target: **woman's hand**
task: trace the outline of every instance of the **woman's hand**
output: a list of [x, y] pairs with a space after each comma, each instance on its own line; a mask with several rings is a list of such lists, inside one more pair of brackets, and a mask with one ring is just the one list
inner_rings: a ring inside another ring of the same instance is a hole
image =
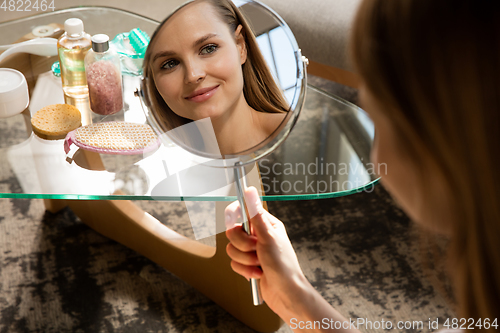
[[[236, 221], [241, 215], [241, 210], [238, 202], [234, 202], [226, 208], [226, 234], [230, 242], [227, 247], [227, 253], [232, 260], [231, 265], [233, 270], [248, 279], [253, 278], [260, 279], [260, 284], [262, 296], [268, 306], [277, 314], [296, 332], [359, 332], [355, 327], [351, 327], [350, 322], [335, 310], [312, 286], [305, 277], [300, 267], [295, 253], [288, 237], [283, 223], [264, 209], [259, 198], [257, 191], [253, 186], [245, 190], [245, 198], [249, 214], [252, 231], [252, 235], [248, 235], [241, 225], [236, 225]], [[334, 322], [340, 323], [342, 328], [337, 330], [333, 326], [325, 325], [312, 330], [306, 325], [318, 321], [329, 323]]]
[[283, 223], [264, 209], [259, 198], [257, 191], [253, 186], [245, 190], [245, 197], [250, 219], [253, 235], [248, 235], [241, 225], [236, 225], [236, 221], [241, 215], [241, 210], [238, 202], [234, 202], [226, 208], [225, 214], [227, 230], [226, 234], [230, 242], [227, 247], [227, 253], [232, 260], [231, 265], [234, 271], [248, 279], [253, 278], [260, 279], [262, 297], [270, 308], [283, 318], [286, 317], [286, 312], [290, 310], [296, 302], [300, 301], [300, 294], [304, 289], [312, 288], [304, 276], [299, 264], [295, 253], [288, 237]]

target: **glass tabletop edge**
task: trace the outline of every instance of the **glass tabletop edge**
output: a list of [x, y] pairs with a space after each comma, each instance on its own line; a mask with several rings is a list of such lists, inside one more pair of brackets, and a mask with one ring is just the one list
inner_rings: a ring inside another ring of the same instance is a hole
[[366, 113], [361, 107], [339, 96], [326, 91], [321, 88], [318, 87], [313, 84], [309, 83], [307, 83], [307, 88], [308, 88], [316, 92], [326, 96], [346, 105], [350, 107], [355, 109], [359, 109]]
[[310, 194], [301, 194], [279, 195], [266, 195], [262, 197], [263, 201], [293, 201], [306, 200], [325, 199], [345, 196], [357, 193], [366, 192], [371, 192], [375, 185], [379, 183], [380, 178], [378, 178], [360, 187], [353, 189], [343, 191], [322, 193]]
[[[223, 201], [236, 201], [238, 197], [234, 196], [209, 197], [197, 196], [148, 196], [144, 195], [140, 196], [134, 195], [97, 195], [75, 194], [39, 194], [17, 193], [0, 193], [0, 199], [43, 199], [66, 200], [119, 200], [142, 201]], [[265, 195], [261, 197], [263, 201], [293, 201], [304, 200], [325, 199], [346, 196], [352, 194], [369, 191], [379, 182], [380, 177], [363, 186], [357, 188], [344, 191], [312, 194], [298, 194], [276, 195]]]

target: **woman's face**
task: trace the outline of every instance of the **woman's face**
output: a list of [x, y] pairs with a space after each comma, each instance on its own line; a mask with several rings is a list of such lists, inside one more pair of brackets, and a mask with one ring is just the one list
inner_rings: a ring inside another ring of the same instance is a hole
[[244, 100], [243, 87], [242, 65], [246, 60], [246, 49], [240, 26], [235, 32], [231, 32], [228, 25], [221, 21], [219, 17], [211, 5], [205, 2], [196, 2], [187, 5], [169, 18], [155, 38], [152, 53], [152, 70], [157, 89], [167, 104], [177, 115], [193, 120], [198, 120], [208, 117], [217, 118], [232, 110]]
[[[378, 101], [366, 87], [362, 85], [359, 90], [361, 102], [364, 108], [369, 114], [375, 125], [376, 133], [371, 152], [371, 161], [377, 169], [383, 171], [380, 175], [382, 183], [396, 201], [412, 220], [435, 232], [445, 234], [449, 233], [450, 227], [443, 221], [449, 221], [450, 212], [447, 192], [444, 188], [443, 179], [436, 173], [430, 172], [425, 175], [431, 187], [424, 190], [422, 182], [419, 178], [417, 168], [409, 157], [408, 153], [400, 143], [397, 132], [392, 122], [383, 110], [384, 106]], [[420, 161], [427, 166], [432, 165], [431, 161]], [[433, 223], [440, 220], [440, 224]]]
[[400, 151], [395, 131], [389, 120], [384, 114], [381, 109], [381, 105], [364, 86], [361, 86], [359, 91], [360, 101], [363, 107], [369, 114], [374, 123], [376, 131], [371, 153], [371, 161], [375, 166], [375, 170], [381, 170], [381, 181], [394, 198], [412, 219], [417, 219], [418, 215], [415, 207], [417, 206], [415, 169], [405, 156], [404, 152]]

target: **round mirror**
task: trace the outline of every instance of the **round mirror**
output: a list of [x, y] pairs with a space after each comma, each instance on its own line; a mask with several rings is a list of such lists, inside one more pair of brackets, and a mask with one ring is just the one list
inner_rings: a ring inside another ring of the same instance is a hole
[[[174, 191], [198, 195], [219, 189], [223, 191], [234, 182], [237, 196], [243, 211], [247, 212], [243, 192], [248, 180], [251, 185], [261, 187], [260, 177], [253, 167], [256, 161], [270, 153], [282, 143], [293, 128], [304, 102], [306, 84], [305, 61], [289, 28], [277, 14], [260, 2], [249, 0], [194, 0], [183, 5], [161, 23], [152, 36], [144, 59], [141, 95], [147, 119], [165, 144], [172, 141], [189, 153], [196, 165], [183, 171], [183, 177], [179, 172], [180, 185], [175, 177], [168, 177], [154, 188], [151, 194], [156, 195]], [[253, 303], [257, 305], [262, 303], [257, 280], [250, 279]], [[222, 168], [233, 167], [234, 173], [232, 177], [220, 169], [205, 170], [206, 165]], [[248, 214], [242, 214], [242, 222], [247, 233], [251, 231]], [[205, 219], [200, 227], [192, 220], [195, 235], [202, 234], [206, 223]], [[208, 235], [225, 231], [223, 226], [210, 229]]]
[[172, 141], [186, 150], [205, 165], [220, 167], [239, 166], [252, 163], [273, 151], [288, 135], [296, 122], [304, 101], [306, 84], [305, 63], [292, 32], [283, 20], [272, 10], [259, 2], [250, 0], [196, 0], [188, 2], [176, 10], [159, 25], [152, 37], [145, 56], [142, 82], [140, 94], [148, 121], [165, 142]]

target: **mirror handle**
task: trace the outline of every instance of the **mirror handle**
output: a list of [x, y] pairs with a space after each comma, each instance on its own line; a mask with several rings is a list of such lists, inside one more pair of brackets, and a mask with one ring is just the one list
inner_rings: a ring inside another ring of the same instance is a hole
[[[245, 200], [244, 195], [244, 191], [247, 187], [244, 166], [243, 167], [239, 161], [235, 164], [237, 165], [234, 169], [234, 175], [236, 186], [238, 201], [239, 201], [242, 213], [243, 227], [247, 234], [251, 235], [250, 220], [248, 214], [247, 206]], [[260, 291], [259, 280], [251, 277], [250, 281], [252, 297], [253, 303], [255, 306], [263, 304], [263, 300]]]

